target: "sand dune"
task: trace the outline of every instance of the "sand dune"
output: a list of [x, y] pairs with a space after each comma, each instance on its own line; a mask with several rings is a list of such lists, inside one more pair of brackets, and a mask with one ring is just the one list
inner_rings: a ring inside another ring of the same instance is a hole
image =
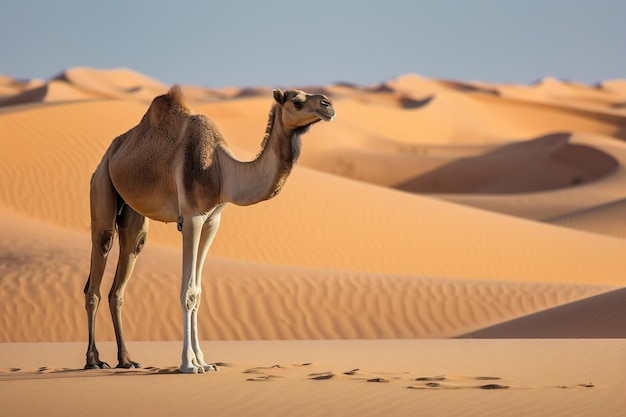
[[104, 99], [108, 97], [104, 94], [99, 94], [95, 92], [81, 89], [62, 81], [57, 81], [53, 80], [43, 85], [27, 89], [21, 93], [0, 101], [0, 105], [5, 106], [9, 106], [32, 103], [44, 103], [57, 102]]
[[605, 204], [596, 206], [546, 220], [550, 223], [580, 230], [603, 234], [619, 238], [626, 238], [626, 223], [624, 220], [624, 214], [626, 211], [626, 200], [618, 200]]
[[[62, 102], [82, 100], [113, 99], [126, 99], [142, 101], [147, 104], [157, 95], [165, 92], [167, 87], [159, 82], [143, 75], [127, 69], [119, 69], [103, 71], [86, 68], [74, 68], [63, 72], [42, 85], [38, 83], [20, 83], [9, 79], [0, 79], [0, 83], [6, 92], [0, 95], [0, 106], [7, 106], [37, 102]], [[7, 86], [22, 84], [19, 93], [9, 90]], [[31, 88], [30, 84], [34, 84]]]
[[18, 94], [27, 89], [44, 84], [45, 82], [44, 80], [34, 79], [26, 80], [28, 79], [16, 79], [12, 77], [0, 74], [0, 98], [4, 98]]
[[[556, 307], [467, 334], [462, 337], [475, 338], [610, 338], [626, 338], [626, 328], [623, 322], [623, 318], [626, 314], [626, 289], [623, 288]], [[575, 314], [580, 311], [584, 311], [584, 314]], [[582, 328], [586, 330], [581, 333]]]
[[590, 147], [569, 144], [570, 134], [557, 133], [526, 141], [505, 145], [479, 156], [464, 158], [458, 158], [445, 165], [396, 186], [399, 189], [419, 193], [476, 193], [480, 194], [507, 193], [527, 193], [567, 187], [597, 180], [615, 171], [619, 163], [609, 155]]
[[[591, 271], [603, 271], [597, 284], [618, 285], [624, 281], [621, 272], [624, 265], [622, 242], [572, 233], [545, 225], [474, 210], [425, 197], [413, 195], [300, 168], [292, 176], [280, 199], [252, 207], [228, 207], [220, 233], [212, 251], [215, 256], [267, 263], [315, 268], [426, 276], [564, 282], [586, 282]], [[83, 232], [88, 230], [88, 179], [111, 138], [133, 125], [143, 114], [142, 104], [130, 101], [98, 101], [58, 105], [9, 114], [0, 119], [0, 128], [21, 137], [19, 144], [3, 142], [1, 152], [13, 156], [3, 164], [0, 170], [7, 183], [4, 204], [29, 215]], [[215, 118], [227, 137], [232, 137], [235, 153], [245, 159], [257, 153], [267, 111], [261, 99], [255, 98], [249, 103], [252, 109], [240, 105], [239, 113], [215, 112]], [[149, 240], [179, 247], [180, 237], [173, 225], [153, 223]], [[40, 127], [58, 119], [57, 135], [65, 141], [65, 146], [59, 147], [55, 141], [41, 141], [44, 133]], [[241, 119], [252, 110], [256, 110], [258, 122], [248, 124], [235, 131]], [[317, 139], [313, 131], [305, 140], [305, 149]], [[535, 240], [545, 241], [546, 247], [537, 247]], [[7, 180], [34, 177], [38, 181]], [[604, 251], [592, 250], [598, 245], [607, 246]], [[104, 111], [111, 119], [101, 117]], [[286, 246], [281, 242], [294, 242]]]
[[[483, 82], [429, 79], [412, 73], [374, 86], [347, 84], [306, 87], [332, 96], [338, 115], [333, 123], [315, 126], [304, 138], [303, 155], [279, 198], [250, 207], [228, 207], [205, 269], [200, 335], [225, 372], [203, 377], [218, 400], [214, 403], [219, 415], [346, 415], [415, 414], [417, 402], [423, 414], [458, 415], [460, 403], [466, 415], [513, 414], [520, 409], [534, 410], [533, 415], [619, 415], [624, 404], [615, 403], [624, 373], [616, 373], [624, 346], [620, 340], [580, 339], [625, 337], [624, 290], [626, 283], [626, 203], [626, 80], [608, 80], [595, 87], [545, 78], [532, 86], [494, 85]], [[183, 411], [202, 416], [207, 400], [181, 406], [165, 394], [180, 354], [180, 305], [181, 237], [174, 226], [152, 222], [147, 243], [127, 292], [125, 328], [134, 356], [149, 368], [135, 371], [81, 372], [86, 336], [83, 288], [89, 267], [89, 179], [110, 141], [140, 121], [151, 99], [168, 88], [159, 81], [127, 69], [104, 70], [72, 68], [46, 81], [0, 77], [0, 385], [0, 402], [10, 415], [73, 415], [84, 402], [58, 400], [85, 388], [119, 396], [118, 404], [131, 408], [135, 402], [128, 394], [141, 384], [157, 415]], [[212, 89], [195, 86], [183, 86], [195, 110], [214, 119], [239, 159], [252, 159], [259, 151], [271, 102], [270, 87]], [[106, 359], [114, 364], [113, 328], [104, 305], [96, 322]], [[117, 252], [113, 251], [101, 291], [106, 294], [114, 273]], [[234, 405], [229, 390], [250, 400]], [[501, 340], [446, 340], [459, 337], [496, 338]], [[575, 338], [579, 340], [523, 340], [519, 338]], [[25, 401], [21, 393], [28, 392], [39, 401]], [[181, 389], [191, 390], [192, 382], [182, 382]], [[94, 415], [109, 415], [104, 405]]]
[[[499, 322], [607, 291], [611, 287], [585, 284], [563, 284], [454, 279], [344, 271], [264, 264], [213, 257], [208, 260], [200, 334], [208, 340], [277, 339], [357, 339], [439, 337], [455, 336]], [[0, 211], [4, 237], [0, 249], [3, 254], [3, 272], [0, 281], [5, 299], [0, 308], [0, 342], [69, 342], [84, 340], [84, 298], [82, 293], [89, 267], [89, 239], [87, 235], [63, 229], [51, 224], [36, 222], [15, 213]], [[154, 244], [147, 246], [129, 287], [125, 309], [127, 314], [126, 323], [134, 340], [178, 340], [180, 336], [180, 310], [179, 301], [181, 260], [180, 249]], [[108, 309], [103, 308], [99, 317], [99, 337], [103, 340], [114, 340]], [[111, 265], [105, 276], [102, 290], [105, 295], [111, 284], [114, 269]], [[30, 306], [28, 317], [21, 317], [25, 305]], [[146, 316], [156, 325], [145, 326]], [[116, 264], [115, 251], [109, 264]], [[38, 255], [27, 255], [29, 249]], [[24, 235], [31, 236], [28, 240], [19, 237]]]

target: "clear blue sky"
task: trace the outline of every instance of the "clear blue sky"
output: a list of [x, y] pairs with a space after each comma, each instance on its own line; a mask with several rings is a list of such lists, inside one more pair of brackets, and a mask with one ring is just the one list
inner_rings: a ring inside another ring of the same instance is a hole
[[194, 84], [208, 87], [235, 86], [283, 86], [325, 84], [342, 80], [366, 86], [406, 73], [417, 73], [427, 77], [472, 81], [527, 83], [548, 76], [591, 84], [603, 79], [626, 78], [626, 0], [528, 0], [424, 1], [288, 0], [242, 1], [234, 0], [162, 1], [104, 0], [0, 0], [0, 73], [18, 78], [49, 78], [69, 67], [86, 66], [101, 68], [129, 67], [166, 83]]

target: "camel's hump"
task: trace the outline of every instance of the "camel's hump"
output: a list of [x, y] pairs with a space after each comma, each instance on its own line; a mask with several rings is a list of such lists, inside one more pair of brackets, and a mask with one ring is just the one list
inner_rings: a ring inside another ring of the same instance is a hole
[[168, 119], [175, 118], [181, 114], [188, 115], [192, 113], [191, 109], [185, 98], [181, 87], [177, 83], [170, 88], [167, 94], [156, 97], [152, 102], [148, 111], [150, 123], [152, 126], [156, 126], [168, 121]]
[[189, 107], [183, 93], [181, 86], [175, 83], [170, 89], [167, 94], [170, 98], [173, 105], [177, 105], [185, 108]]

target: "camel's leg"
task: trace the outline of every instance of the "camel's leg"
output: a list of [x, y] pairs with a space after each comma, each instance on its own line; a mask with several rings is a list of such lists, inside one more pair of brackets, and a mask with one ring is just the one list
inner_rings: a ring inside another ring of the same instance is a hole
[[199, 246], [203, 227], [207, 217], [206, 215], [192, 215], [188, 216], [183, 216], [183, 223], [182, 227], [183, 239], [183, 272], [181, 288], [181, 296], [180, 300], [183, 317], [183, 341], [182, 362], [179, 370], [184, 373], [199, 373], [204, 372], [204, 367], [198, 363], [193, 349], [191, 329], [192, 323], [192, 313], [196, 308], [199, 298], [199, 294], [197, 289], [196, 278]]
[[93, 176], [90, 189], [91, 223], [91, 239], [92, 243], [90, 273], [84, 290], [85, 294], [85, 304], [87, 313], [89, 338], [85, 369], [98, 369], [109, 368], [108, 364], [100, 360], [98, 351], [95, 342], [95, 325], [96, 315], [101, 298], [100, 289], [102, 278], [115, 233], [115, 224], [118, 196], [109, 178], [107, 162], [104, 158]]
[[210, 215], [200, 214], [183, 216], [182, 232], [183, 236], [183, 273], [181, 289], [181, 305], [183, 316], [183, 346], [181, 372], [190, 373], [197, 373], [209, 370], [217, 370], [216, 365], [208, 365], [204, 360], [202, 351], [199, 345], [197, 327], [197, 314], [200, 303], [201, 291], [201, 276], [204, 262], [210, 246], [213, 241], [218, 229], [223, 205], [217, 207]]
[[116, 336], [118, 352], [118, 368], [140, 368], [139, 364], [131, 360], [125, 344], [122, 325], [122, 309], [124, 301], [124, 294], [126, 286], [132, 274], [137, 258], [144, 246], [148, 230], [148, 219], [135, 211], [126, 204], [117, 219], [120, 248], [119, 259], [115, 276], [111, 290], [109, 294], [109, 305]]
[[203, 267], [209, 249], [214, 239], [219, 227], [221, 215], [221, 207], [218, 212], [210, 217], [203, 225], [198, 252], [198, 258], [196, 272], [196, 290], [198, 293], [197, 303], [191, 313], [191, 338], [192, 348], [195, 354], [197, 363], [203, 367], [205, 371], [218, 371], [217, 365], [212, 364], [206, 364], [203, 353], [200, 347], [197, 326], [197, 321], [198, 311], [201, 303], [202, 285], [201, 287]]

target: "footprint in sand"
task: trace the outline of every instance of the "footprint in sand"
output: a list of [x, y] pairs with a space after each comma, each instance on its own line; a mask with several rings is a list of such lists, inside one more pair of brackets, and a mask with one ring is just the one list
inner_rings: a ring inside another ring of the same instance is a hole
[[393, 379], [397, 379], [401, 378], [396, 374], [390, 373], [382, 373], [385, 376], [379, 376], [381, 373], [375, 373], [366, 371], [362, 371], [358, 368], [350, 371], [344, 372], [344, 375], [352, 376], [357, 377], [354, 379], [365, 380], [366, 382], [377, 383], [389, 383]]
[[401, 378], [400, 374], [392, 373], [369, 372], [358, 368], [340, 373], [329, 372], [313, 373], [308, 375], [309, 379], [316, 380], [328, 380], [333, 378], [337, 378], [357, 380], [373, 383], [387, 383]]
[[276, 380], [284, 379], [285, 377], [277, 375], [261, 375], [259, 376], [254, 377], [250, 378], [247, 378], [246, 381], [258, 382], [262, 382]]
[[305, 367], [312, 365], [311, 363], [302, 363], [304, 364], [286, 365], [275, 365], [267, 367], [256, 367], [248, 369], [242, 372], [245, 374], [252, 374], [256, 375], [245, 380], [257, 382], [262, 381], [268, 381], [285, 379], [286, 377], [284, 374], [295, 369]]
[[[424, 383], [409, 386], [406, 388], [413, 389], [482, 389], [486, 390], [509, 389], [508, 385], [493, 383], [476, 385], [473, 381], [488, 381], [502, 379], [498, 377], [484, 376], [459, 376], [455, 377], [437, 376], [430, 377], [419, 377], [415, 379], [415, 381]], [[470, 384], [466, 384], [465, 381], [470, 381]]]
[[322, 373], [315, 373], [309, 374], [310, 379], [315, 380], [327, 380], [335, 377], [337, 375], [331, 372], [324, 372]]
[[433, 382], [434, 381], [444, 381], [445, 379], [445, 377], [441, 376], [437, 376], [433, 377], [421, 377], [414, 379], [417, 381]]

